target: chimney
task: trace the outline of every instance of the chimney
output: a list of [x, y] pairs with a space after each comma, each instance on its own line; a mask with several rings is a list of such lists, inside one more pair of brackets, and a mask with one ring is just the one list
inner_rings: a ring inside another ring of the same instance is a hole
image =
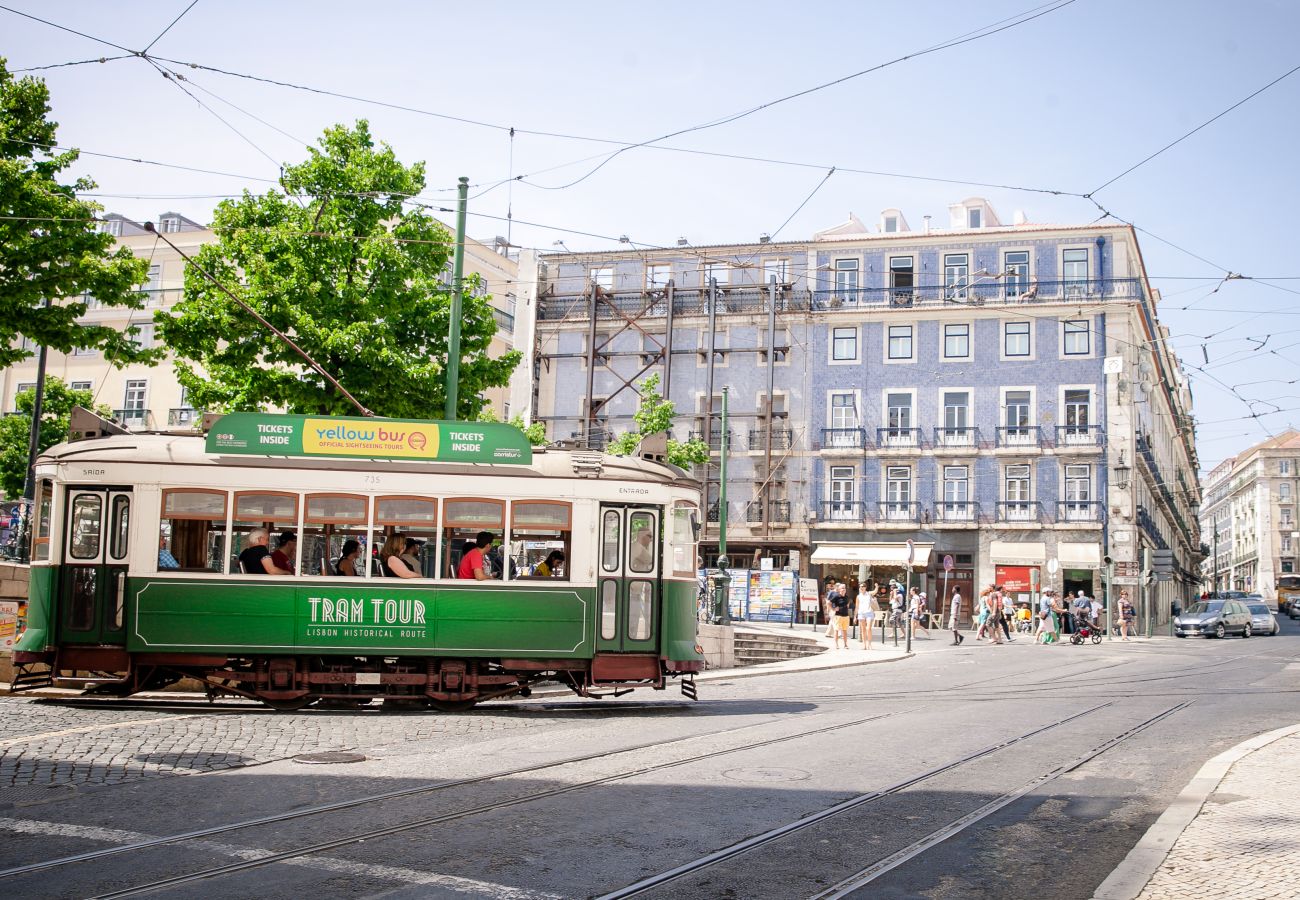
[[759, 243], [764, 244], [769, 243], [771, 239], [769, 234], [765, 233], [759, 235]]
[[1013, 216], [1013, 224], [1016, 226], [1025, 225], [1027, 221], [1026, 213], [1022, 210], [1015, 210]]
[[929, 234], [931, 230], [931, 216], [926, 214], [923, 218], [923, 234]]

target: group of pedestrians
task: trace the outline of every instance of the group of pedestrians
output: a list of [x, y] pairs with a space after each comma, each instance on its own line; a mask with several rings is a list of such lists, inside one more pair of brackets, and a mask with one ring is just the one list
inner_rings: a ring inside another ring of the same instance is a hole
[[[827, 636], [833, 636], [835, 648], [849, 648], [849, 628], [855, 611], [860, 633], [862, 648], [869, 650], [873, 643], [873, 627], [883, 611], [876, 591], [865, 585], [860, 586], [856, 599], [851, 599], [846, 584], [842, 582], [830, 582], [824, 599], [828, 616]], [[929, 638], [927, 623], [929, 604], [925, 593], [918, 587], [912, 587], [909, 595], [898, 581], [891, 580], [886, 591], [889, 608], [890, 622], [905, 627], [904, 615], [911, 619], [914, 629]]]

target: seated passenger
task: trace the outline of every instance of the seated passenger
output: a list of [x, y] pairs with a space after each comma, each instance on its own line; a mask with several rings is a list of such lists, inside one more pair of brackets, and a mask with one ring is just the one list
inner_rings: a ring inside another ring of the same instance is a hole
[[160, 536], [160, 540], [158, 556], [158, 567], [160, 570], [165, 569], [180, 569], [179, 563], [171, 552], [167, 549], [165, 536]]
[[402, 559], [413, 572], [420, 573], [422, 568], [419, 557], [424, 542], [416, 539], [407, 537], [405, 540], [405, 546], [400, 558]]
[[272, 558], [275, 565], [289, 574], [294, 574], [296, 553], [297, 536], [295, 531], [283, 531], [279, 537], [277, 549], [272, 553]]
[[471, 547], [469, 541], [466, 542], [467, 548], [460, 561], [457, 571], [457, 577], [461, 579], [488, 580], [491, 572], [490, 565], [486, 560], [485, 551], [493, 542], [493, 535], [487, 531], [481, 531], [477, 535]]
[[384, 575], [388, 577], [407, 578], [413, 578], [420, 577], [419, 573], [402, 560], [401, 554], [405, 548], [405, 537], [395, 533], [388, 537], [380, 552], [380, 559]]
[[354, 539], [347, 539], [342, 548], [342, 553], [335, 567], [335, 575], [353, 577], [363, 574], [357, 570], [357, 565], [361, 552], [360, 543]]
[[268, 548], [269, 535], [266, 529], [258, 528], [249, 532], [245, 549], [239, 554], [239, 561], [244, 574], [263, 575], [292, 575], [291, 571], [277, 567]]
[[566, 558], [564, 552], [557, 549], [550, 552], [543, 562], [539, 563], [534, 569], [532, 575], [546, 577], [563, 577], [563, 568]]

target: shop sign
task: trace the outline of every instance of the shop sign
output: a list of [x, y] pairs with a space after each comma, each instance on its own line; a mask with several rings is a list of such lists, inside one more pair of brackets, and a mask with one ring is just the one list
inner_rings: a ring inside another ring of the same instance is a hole
[[1002, 585], [1005, 591], [1013, 593], [1029, 593], [1037, 581], [1038, 566], [1030, 566], [997, 565], [995, 569], [995, 579], [997, 584]]
[[808, 613], [814, 613], [818, 612], [820, 604], [819, 584], [815, 578], [800, 578], [799, 583], [799, 607], [801, 612]]
[[374, 418], [232, 413], [218, 419], [207, 434], [206, 451], [213, 454], [236, 455], [386, 459], [527, 465], [532, 462], [532, 449], [522, 431], [508, 424], [475, 422], [471, 423]]

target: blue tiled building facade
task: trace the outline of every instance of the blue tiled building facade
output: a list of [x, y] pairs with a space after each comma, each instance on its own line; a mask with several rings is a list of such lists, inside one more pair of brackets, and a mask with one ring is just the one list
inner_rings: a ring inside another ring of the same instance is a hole
[[883, 579], [900, 572], [899, 554], [910, 539], [918, 549], [918, 571], [932, 598], [998, 581], [1025, 595], [1045, 586], [1098, 593], [1104, 558], [1116, 560], [1116, 582], [1135, 586], [1143, 548], [1170, 547], [1177, 552], [1180, 577], [1149, 592], [1153, 621], [1194, 583], [1199, 548], [1189, 392], [1163, 336], [1133, 230], [1116, 226], [1001, 225], [986, 202], [975, 197], [950, 208], [951, 228], [910, 231], [899, 210], [886, 210], [871, 230], [856, 219], [803, 241], [550, 256], [538, 312], [539, 365], [535, 413], [553, 437], [598, 445], [629, 426], [639, 398], [625, 387], [658, 372], [678, 410], [677, 438], [705, 437], [715, 449], [714, 462], [698, 471], [707, 484], [705, 548], [717, 546], [720, 512], [721, 394], [727, 393], [727, 538], [733, 562], [771, 555], [779, 567], [793, 561], [804, 576]]

